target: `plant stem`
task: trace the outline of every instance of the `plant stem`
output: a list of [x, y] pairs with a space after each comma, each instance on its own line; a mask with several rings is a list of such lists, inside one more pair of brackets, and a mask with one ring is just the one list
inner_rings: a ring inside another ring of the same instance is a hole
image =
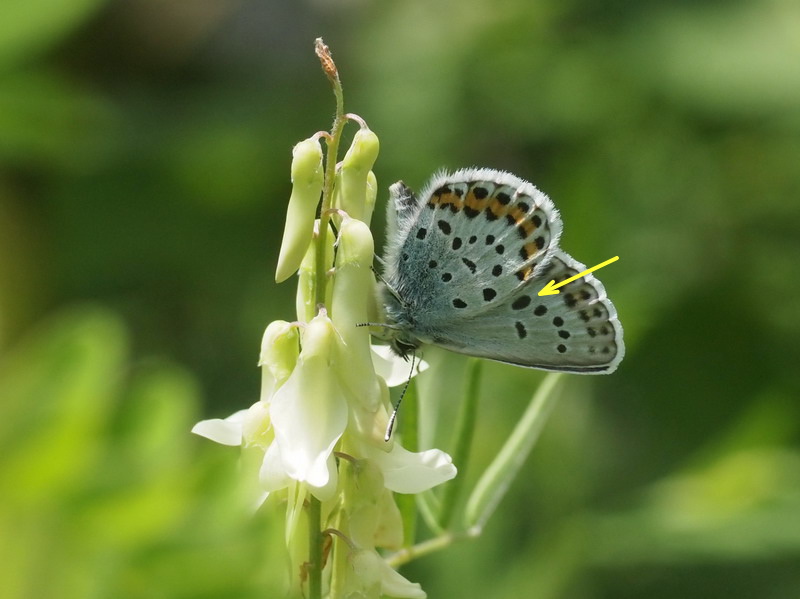
[[[344, 116], [343, 93], [337, 70], [329, 50], [320, 37], [315, 42], [315, 51], [321, 62], [322, 68], [332, 85], [336, 101], [336, 111], [329, 140], [327, 138], [327, 151], [325, 176], [320, 214], [320, 223], [315, 252], [315, 302], [317, 307], [325, 304], [328, 274], [325, 259], [327, 235], [330, 217], [329, 211], [331, 207], [339, 142], [346, 119]], [[309, 523], [308, 595], [308, 599], [321, 599], [322, 557], [323, 536], [321, 530], [321, 502], [312, 495], [309, 499], [308, 513]]]
[[476, 537], [481, 533], [478, 529], [470, 529], [460, 533], [447, 532], [438, 536], [410, 547], [404, 548], [391, 555], [387, 556], [386, 560], [389, 565], [396, 568], [412, 560], [445, 548], [456, 542]]
[[325, 241], [330, 219], [329, 211], [331, 207], [333, 195], [339, 144], [343, 129], [347, 121], [344, 114], [343, 91], [338, 72], [329, 50], [322, 40], [318, 38], [315, 43], [316, 51], [320, 59], [324, 71], [332, 85], [336, 103], [336, 111], [327, 145], [326, 167], [320, 216], [319, 236], [316, 248], [316, 295], [315, 300], [317, 305], [324, 304], [326, 295], [328, 273], [324, 263], [325, 255]]
[[563, 380], [560, 373], [549, 373], [539, 386], [525, 412], [495, 458], [480, 478], [467, 502], [465, 510], [465, 522], [468, 527], [483, 527], [504, 496], [536, 442], [546, 420], [554, 406], [558, 393], [559, 382]]
[[[330, 571], [331, 573], [329, 599], [339, 599], [344, 596], [344, 586], [345, 582], [348, 556], [353, 548], [351, 543], [348, 539], [349, 530], [347, 526], [348, 522], [348, 515], [344, 506], [349, 502], [345, 492], [352, 484], [353, 470], [355, 466], [354, 462], [346, 459], [340, 459], [339, 466], [339, 488], [343, 490], [341, 503], [343, 508], [339, 510], [334, 526], [341, 537], [333, 542], [331, 557], [332, 562]], [[341, 450], [345, 451], [350, 448], [343, 447]]]
[[308, 507], [309, 531], [308, 587], [308, 599], [321, 599], [322, 545], [321, 522], [321, 502], [310, 494]]
[[[411, 379], [403, 399], [404, 403], [403, 424], [402, 430], [404, 447], [410, 451], [418, 451], [419, 441], [418, 427], [419, 423], [418, 395], [416, 382]], [[409, 494], [396, 494], [395, 499], [403, 520], [403, 537], [405, 546], [413, 545], [416, 535], [417, 520], [416, 501], [416, 496]]]

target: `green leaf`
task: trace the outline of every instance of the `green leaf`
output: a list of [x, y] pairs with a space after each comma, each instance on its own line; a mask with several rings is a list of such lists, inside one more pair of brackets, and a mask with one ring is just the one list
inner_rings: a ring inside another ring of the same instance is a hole
[[465, 480], [474, 434], [480, 385], [482, 377], [483, 361], [474, 358], [469, 360], [467, 371], [467, 387], [456, 424], [452, 457], [454, 463], [459, 470], [458, 476], [444, 487], [439, 521], [442, 527], [447, 529], [452, 521], [456, 506], [461, 494]]
[[467, 503], [465, 514], [465, 523], [468, 528], [477, 527], [482, 528], [505, 495], [533, 447], [558, 395], [555, 391], [562, 375], [550, 373], [542, 382], [521, 419], [495, 459], [481, 477]]

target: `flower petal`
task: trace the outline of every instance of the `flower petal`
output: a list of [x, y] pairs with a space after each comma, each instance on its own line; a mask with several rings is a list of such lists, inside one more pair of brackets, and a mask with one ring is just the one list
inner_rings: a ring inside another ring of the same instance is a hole
[[257, 446], [266, 449], [271, 443], [274, 437], [269, 416], [269, 405], [262, 401], [258, 401], [247, 410], [242, 420], [242, 433], [245, 446]]
[[276, 440], [280, 447], [282, 461], [287, 474], [295, 480], [320, 488], [328, 484], [330, 475], [327, 462], [335, 444], [343, 433], [348, 419], [346, 401], [327, 361], [319, 357], [312, 357], [299, 364], [287, 381], [275, 394], [270, 405], [270, 412]]
[[328, 457], [327, 463], [328, 473], [329, 474], [328, 481], [324, 486], [318, 487], [314, 487], [309, 482], [309, 490], [315, 497], [321, 501], [326, 501], [332, 498], [337, 490], [338, 480], [338, 471], [336, 467], [336, 461], [332, 453]]
[[438, 449], [432, 449], [417, 453], [411, 452], [403, 448], [399, 443], [395, 443], [391, 451], [387, 453], [377, 450], [370, 452], [372, 459], [376, 460], [383, 473], [385, 485], [388, 489], [399, 493], [416, 494], [456, 477], [457, 470], [448, 454]]
[[281, 456], [280, 446], [276, 443], [272, 443], [265, 453], [259, 474], [259, 478], [264, 491], [271, 492], [285, 488], [289, 484], [291, 480], [287, 474]]
[[415, 583], [408, 580], [392, 568], [385, 560], [381, 559], [378, 567], [380, 572], [381, 590], [382, 594], [387, 596], [400, 598], [415, 599], [426, 599], [427, 595], [422, 589], [419, 583]]
[[428, 363], [421, 359], [417, 359], [413, 374], [408, 362], [393, 352], [388, 345], [371, 345], [373, 363], [376, 373], [384, 379], [389, 387], [395, 387], [406, 383], [409, 379], [409, 375], [413, 376], [425, 370], [429, 367]]
[[242, 444], [243, 428], [243, 422], [248, 410], [241, 410], [224, 419], [211, 419], [201, 421], [195, 424], [191, 430], [192, 433], [205, 437], [220, 444], [232, 446], [237, 446]]

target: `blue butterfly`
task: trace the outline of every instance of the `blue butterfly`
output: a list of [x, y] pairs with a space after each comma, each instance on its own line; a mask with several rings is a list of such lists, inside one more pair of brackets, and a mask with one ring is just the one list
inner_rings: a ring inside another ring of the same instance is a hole
[[562, 220], [552, 201], [532, 184], [506, 172], [489, 169], [464, 169], [451, 173], [437, 173], [418, 196], [401, 181], [390, 187], [389, 229], [380, 294], [385, 313], [390, 346], [403, 357], [423, 344], [432, 344], [459, 353], [542, 370], [590, 374], [612, 373], [624, 356], [622, 326], [601, 282], [590, 273], [560, 288], [560, 294], [539, 296], [538, 292], [550, 281], [561, 282], [587, 269], [557, 246], [562, 232]]

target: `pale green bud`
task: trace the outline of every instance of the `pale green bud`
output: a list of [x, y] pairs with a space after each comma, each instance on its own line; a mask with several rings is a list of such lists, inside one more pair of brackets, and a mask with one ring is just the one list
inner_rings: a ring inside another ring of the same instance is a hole
[[278, 283], [284, 281], [297, 270], [311, 241], [314, 221], [324, 182], [324, 173], [322, 157], [322, 149], [318, 139], [312, 137], [297, 144], [293, 149], [293, 160], [291, 170], [293, 187], [289, 201], [282, 243], [275, 278]]
[[349, 556], [350, 570], [345, 590], [345, 598], [350, 599], [363, 599], [381, 596], [382, 576], [384, 572], [383, 560], [375, 551], [358, 549], [352, 551]]
[[262, 401], [268, 401], [273, 392], [278, 388], [288, 379], [295, 367], [299, 351], [297, 328], [286, 321], [278, 320], [270, 323], [266, 329], [262, 341], [259, 364], [262, 368]]
[[379, 143], [377, 135], [372, 131], [366, 128], [362, 128], [355, 135], [353, 141], [342, 162], [340, 173], [339, 203], [337, 207], [343, 209], [349, 216], [367, 222], [367, 199], [368, 177], [377, 157], [379, 149]]
[[339, 333], [340, 364], [347, 366], [340, 370], [340, 377], [344, 385], [361, 405], [371, 411], [376, 410], [380, 397], [378, 383], [372, 360], [368, 327], [358, 325], [367, 322], [368, 305], [374, 289], [374, 275], [371, 269], [374, 251], [374, 244], [370, 230], [364, 222], [347, 217], [342, 224], [336, 263], [335, 278], [331, 306], [332, 318]]
[[367, 178], [367, 182], [364, 214], [363, 221], [368, 224], [371, 222], [371, 219], [374, 209], [378, 192], [378, 186], [376, 177], [373, 171], [369, 171]]
[[370, 547], [398, 548], [402, 546], [403, 536], [402, 518], [391, 493], [384, 485], [384, 478], [379, 467], [373, 460], [363, 459], [353, 463], [353, 476], [348, 478], [348, 488], [344, 489], [349, 515], [349, 535], [357, 546]]
[[378, 523], [375, 532], [374, 542], [376, 546], [392, 549], [399, 549], [403, 544], [403, 525], [402, 516], [398, 507], [395, 501], [393, 493], [388, 489], [383, 489], [378, 502]]
[[332, 354], [336, 337], [336, 332], [330, 319], [323, 312], [312, 319], [305, 328], [302, 337], [302, 346], [301, 357], [306, 362], [311, 359], [321, 359], [328, 363], [332, 362]]
[[340, 234], [339, 248], [336, 259], [337, 276], [346, 267], [352, 267], [360, 272], [370, 272], [369, 276], [364, 275], [359, 278], [374, 281], [374, 277], [370, 271], [374, 256], [374, 242], [369, 227], [361, 221], [350, 218], [343, 221]]

